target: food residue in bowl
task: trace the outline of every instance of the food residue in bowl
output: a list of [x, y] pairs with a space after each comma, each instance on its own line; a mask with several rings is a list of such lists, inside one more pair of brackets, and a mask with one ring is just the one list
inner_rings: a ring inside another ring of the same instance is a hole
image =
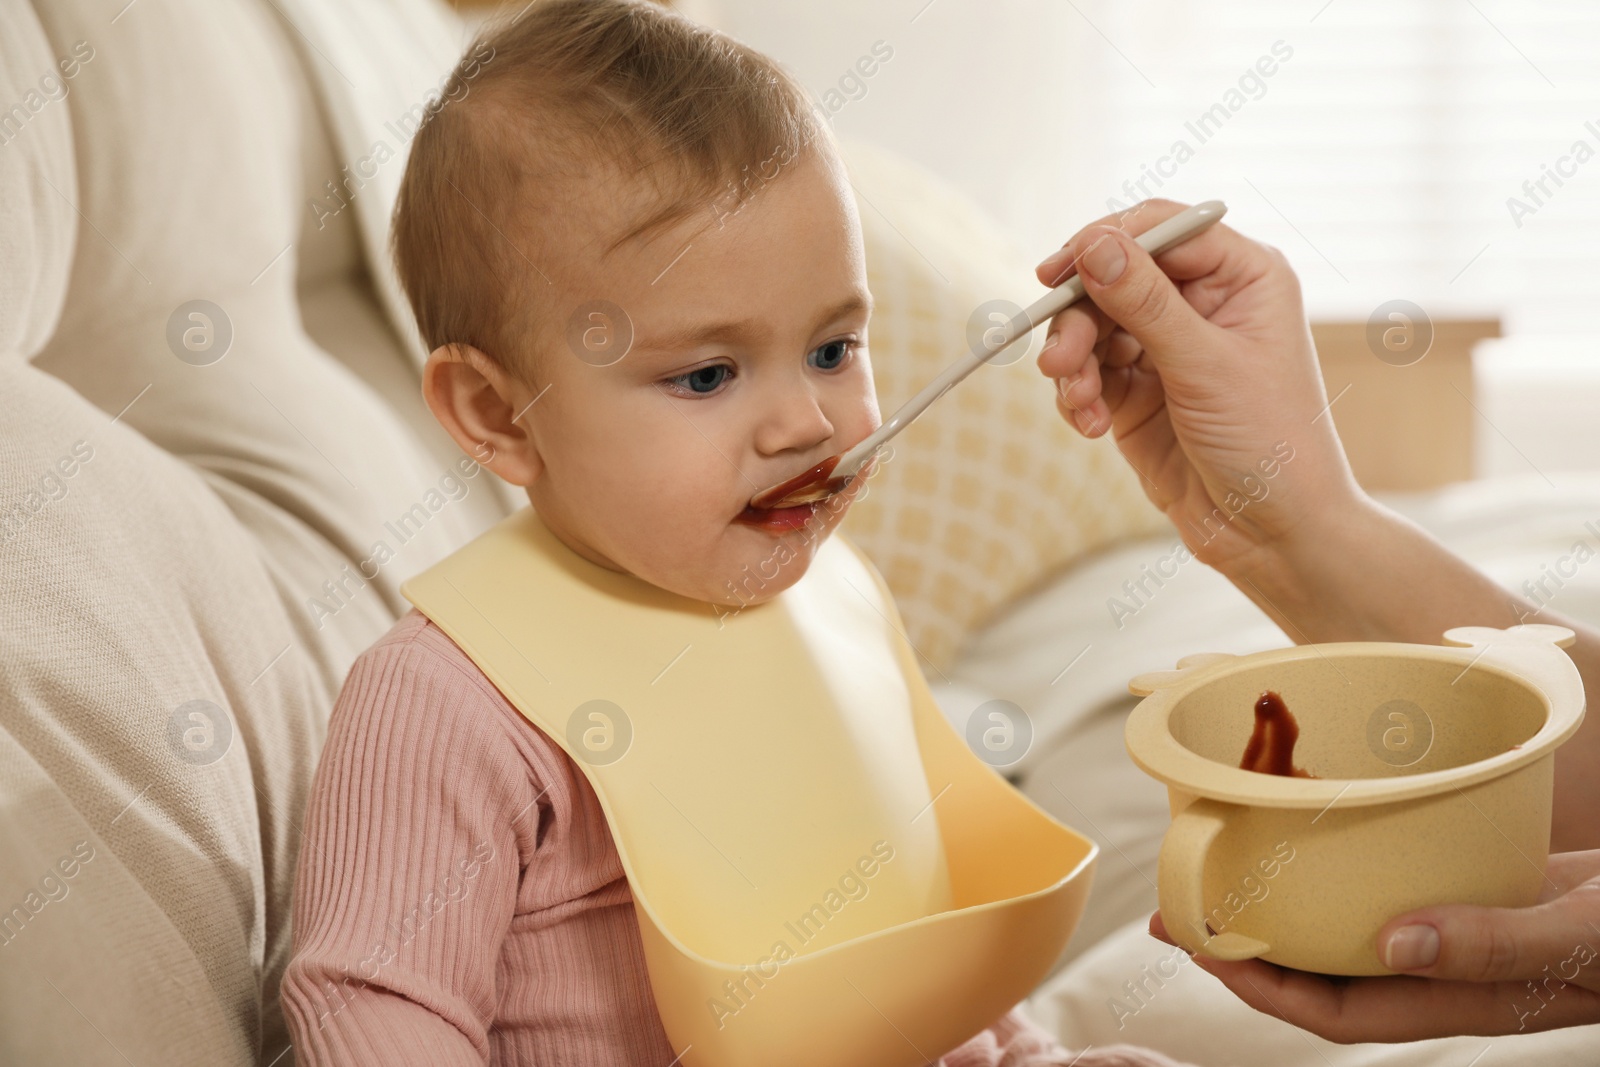
[[1279, 695], [1272, 691], [1264, 691], [1255, 705], [1255, 722], [1252, 734], [1239, 765], [1242, 769], [1263, 773], [1305, 778], [1320, 777], [1294, 765], [1293, 752], [1300, 730], [1295, 718]]

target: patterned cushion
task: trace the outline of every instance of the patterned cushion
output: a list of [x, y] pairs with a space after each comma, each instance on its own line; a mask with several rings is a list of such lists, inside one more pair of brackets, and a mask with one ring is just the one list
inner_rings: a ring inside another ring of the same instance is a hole
[[[1085, 441], [1056, 412], [1054, 383], [1040, 374], [1035, 362], [1046, 332], [1040, 328], [1023, 354], [1020, 343], [968, 377], [898, 436], [841, 527], [883, 571], [926, 671], [949, 666], [967, 636], [1004, 605], [1077, 557], [1120, 539], [1168, 528], [1109, 439]], [[968, 348], [969, 319], [987, 301], [1003, 299], [1026, 305], [1045, 291], [1032, 274], [1032, 262], [1001, 238], [999, 228], [970, 203], [926, 171], [886, 152], [841, 138], [842, 152], [857, 194], [871, 290], [877, 303], [869, 330], [869, 348], [884, 419]], [[1068, 235], [1041, 234], [1041, 255]]]

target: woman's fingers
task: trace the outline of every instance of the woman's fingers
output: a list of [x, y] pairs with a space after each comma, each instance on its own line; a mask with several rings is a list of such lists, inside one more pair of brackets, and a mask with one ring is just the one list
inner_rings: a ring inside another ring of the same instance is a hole
[[1096, 360], [1086, 362], [1083, 374], [1058, 379], [1057, 409], [1085, 436], [1095, 437], [1104, 433], [1111, 425], [1111, 411], [1102, 394], [1102, 385]]
[[1090, 437], [1109, 433], [1151, 499], [1181, 529], [1199, 529], [1216, 510], [1239, 472], [1292, 445], [1297, 459], [1289, 478], [1276, 481], [1272, 496], [1215, 542], [1196, 547], [1198, 557], [1226, 574], [1254, 559], [1275, 557], [1308, 541], [1308, 531], [1363, 504], [1330, 422], [1312, 418], [1328, 403], [1305, 318], [1298, 280], [1282, 255], [1218, 223], [1152, 259], [1131, 237], [1185, 210], [1171, 201], [1149, 203], [1081, 232], [1037, 268], [1040, 281], [1053, 285], [1076, 270], [1090, 299], [1059, 318], [1060, 336], [1039, 361], [1042, 374], [1059, 379], [1083, 374], [1092, 359], [1099, 376], [1099, 397], [1090, 397], [1088, 385], [1068, 389], [1072, 406], [1057, 404], [1064, 417]]
[[[1257, 960], [1226, 962], [1195, 955], [1192, 959], [1248, 1005], [1256, 1010], [1329, 1037], [1324, 1028], [1340, 1016], [1342, 988], [1316, 976], [1277, 967]], [[1174, 945], [1158, 911], [1152, 915], [1149, 925], [1150, 934], [1158, 939]]]
[[1161, 199], [1151, 199], [1139, 203], [1127, 210], [1103, 216], [1082, 229], [1036, 267], [1036, 275], [1042, 283], [1053, 288], [1075, 273], [1078, 256], [1085, 246], [1083, 236], [1095, 228], [1108, 226], [1123, 230], [1137, 237], [1157, 224], [1182, 212], [1188, 205]]
[[1057, 313], [1048, 328], [1046, 344], [1036, 360], [1038, 367], [1045, 376], [1058, 378], [1081, 372], [1082, 362], [1093, 354], [1093, 348], [1116, 328], [1116, 324], [1086, 301]]
[[[1377, 947], [1387, 966], [1406, 973], [1374, 978], [1331, 979], [1258, 961], [1219, 961], [1196, 955], [1194, 960], [1250, 1006], [1336, 1042], [1413, 1040], [1432, 1036], [1529, 1032], [1600, 1021], [1600, 998], [1592, 972], [1600, 967], [1591, 935], [1599, 924], [1600, 886], [1593, 880], [1575, 884], [1569, 893], [1546, 904], [1520, 909], [1450, 906], [1422, 909], [1391, 921], [1379, 934]], [[1575, 853], [1564, 859], [1551, 858], [1552, 874], [1573, 877], [1600, 864], [1600, 853]], [[1152, 936], [1173, 944], [1157, 911], [1148, 923]]]
[[1130, 366], [1138, 361], [1144, 350], [1137, 338], [1119, 327], [1113, 330], [1101, 345], [1101, 361], [1104, 366], [1115, 368]]
[[1079, 372], [1057, 379], [1059, 397], [1066, 412], [1081, 411], [1090, 408], [1101, 395], [1101, 380], [1098, 359], [1089, 359], [1083, 363]]
[[1592, 1023], [1600, 1016], [1600, 998], [1588, 990], [1569, 986], [1547, 999], [1530, 992], [1524, 983], [1481, 983], [1432, 980], [1408, 976], [1396, 976], [1334, 980], [1257, 961], [1224, 962], [1196, 957], [1196, 962], [1251, 1007], [1335, 1042], [1397, 1042], [1466, 1034], [1501, 1035]]
[[[1198, 235], [1167, 250], [1158, 257], [1161, 270], [1177, 284], [1200, 280], [1199, 286], [1185, 288], [1185, 297], [1200, 315], [1209, 317], [1227, 296], [1273, 273], [1292, 272], [1281, 252], [1244, 237], [1224, 223], [1217, 223]], [[1110, 227], [1134, 238], [1186, 209], [1190, 205], [1157, 199], [1144, 201], [1126, 211], [1108, 215], [1084, 227], [1036, 267], [1036, 275], [1042, 283], [1054, 287], [1078, 271], [1084, 254]]]
[[1098, 436], [1111, 426], [1111, 411], [1103, 398], [1098, 353], [1104, 339], [1116, 329], [1115, 323], [1087, 304], [1066, 309], [1058, 314], [1052, 323], [1045, 347], [1036, 360], [1043, 374], [1056, 379], [1059, 412], [1086, 436]]
[[[1547, 878], [1540, 900], [1545, 901], [1566, 893], [1591, 880], [1600, 881], [1600, 850], [1572, 851], [1550, 855], [1547, 865]], [[1584, 891], [1589, 892], [1600, 891], [1600, 885]]]
[[1045, 345], [1036, 360], [1041, 373], [1048, 377], [1059, 378], [1080, 372], [1083, 361], [1091, 356], [1093, 347], [1098, 339], [1098, 326], [1093, 317], [1076, 306], [1057, 314], [1048, 329]]
[[1138, 337], [1146, 350], [1154, 349], [1155, 356], [1188, 361], [1200, 358], [1193, 353], [1216, 346], [1219, 330], [1189, 305], [1169, 277], [1128, 235], [1117, 230], [1103, 229], [1084, 236], [1093, 239], [1078, 259], [1079, 275], [1085, 279], [1085, 288], [1097, 307], [1115, 319], [1124, 330]]
[[[1220, 961], [1196, 955], [1192, 959], [1250, 1007], [1335, 1042], [1402, 1041], [1464, 1033], [1498, 1034], [1553, 1027], [1558, 1017], [1568, 1024], [1584, 1021], [1585, 1003], [1575, 995], [1561, 1010], [1541, 1018], [1516, 1009], [1516, 989], [1505, 985], [1437, 981], [1407, 976], [1335, 980], [1254, 960]], [[1150, 921], [1151, 934], [1171, 943], [1157, 912]]]
[[1390, 969], [1420, 976], [1481, 983], [1536, 979], [1552, 975], [1558, 980], [1600, 988], [1594, 975], [1597, 951], [1589, 946], [1600, 923], [1600, 895], [1580, 889], [1551, 901], [1528, 908], [1498, 908], [1457, 905], [1422, 909], [1390, 921], [1378, 935], [1380, 957]]

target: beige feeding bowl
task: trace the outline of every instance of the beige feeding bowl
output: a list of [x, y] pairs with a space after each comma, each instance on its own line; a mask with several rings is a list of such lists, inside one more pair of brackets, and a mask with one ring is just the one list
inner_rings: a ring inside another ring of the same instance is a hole
[[[1144, 697], [1126, 723], [1125, 745], [1138, 767], [1167, 785], [1173, 818], [1159, 856], [1159, 905], [1168, 933], [1186, 950], [1219, 959], [1259, 958], [1288, 967], [1335, 975], [1389, 974], [1376, 953], [1375, 937], [1386, 921], [1413, 908], [1448, 903], [1527, 907], [1538, 898], [1549, 850], [1555, 749], [1578, 729], [1585, 709], [1580, 673], [1562, 649], [1575, 639], [1571, 630], [1550, 624], [1507, 628], [1459, 627], [1445, 632], [1446, 645], [1364, 642], [1307, 645], [1248, 655], [1200, 654], [1180, 659], [1177, 670], [1139, 675], [1129, 690]], [[1238, 766], [1255, 725], [1255, 703], [1266, 690], [1278, 693], [1299, 724], [1293, 762], [1318, 777], [1298, 778], [1243, 770]]]

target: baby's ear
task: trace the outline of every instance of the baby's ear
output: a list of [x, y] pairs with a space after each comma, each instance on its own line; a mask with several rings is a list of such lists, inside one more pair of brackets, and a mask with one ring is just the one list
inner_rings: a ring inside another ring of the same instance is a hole
[[466, 455], [515, 486], [530, 486], [542, 470], [542, 462], [526, 427], [526, 412], [535, 396], [530, 389], [475, 346], [449, 342], [431, 351], [422, 371], [422, 393], [429, 410]]

